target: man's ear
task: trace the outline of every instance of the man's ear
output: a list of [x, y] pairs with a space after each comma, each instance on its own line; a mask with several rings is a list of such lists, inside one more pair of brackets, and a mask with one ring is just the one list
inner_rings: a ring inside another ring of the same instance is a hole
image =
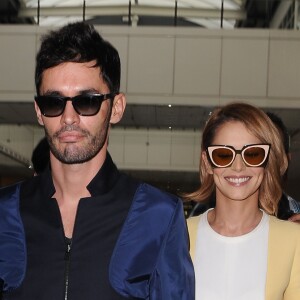
[[123, 114], [125, 110], [126, 104], [126, 99], [124, 94], [122, 93], [115, 95], [112, 107], [112, 112], [111, 116], [110, 121], [111, 124], [115, 124], [119, 122], [122, 118]]
[[213, 169], [209, 161], [207, 156], [207, 152], [206, 151], [202, 151], [201, 157], [202, 155], [202, 161], [204, 162], [205, 168], [208, 173], [212, 175], [213, 173]]
[[35, 109], [37, 117], [38, 123], [42, 126], [44, 126], [44, 123], [42, 119], [42, 114], [39, 107], [38, 106], [36, 102], [34, 102]]

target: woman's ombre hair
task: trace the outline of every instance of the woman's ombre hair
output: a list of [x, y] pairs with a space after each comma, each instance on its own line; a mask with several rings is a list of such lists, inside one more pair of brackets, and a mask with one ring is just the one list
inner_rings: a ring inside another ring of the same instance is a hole
[[215, 185], [213, 175], [208, 173], [206, 164], [203, 157], [206, 153], [207, 147], [211, 145], [216, 133], [219, 128], [228, 122], [233, 121], [241, 122], [247, 128], [250, 133], [259, 139], [261, 143], [267, 143], [271, 145], [268, 161], [265, 170], [264, 177], [259, 189], [259, 207], [269, 214], [273, 215], [277, 215], [278, 203], [282, 194], [282, 177], [286, 170], [288, 163], [280, 133], [268, 116], [260, 109], [254, 106], [244, 103], [232, 103], [217, 109], [212, 112], [204, 128], [202, 136], [200, 159], [200, 179], [201, 187], [194, 192], [184, 195], [186, 199], [198, 201], [198, 202], [208, 200], [215, 189]]

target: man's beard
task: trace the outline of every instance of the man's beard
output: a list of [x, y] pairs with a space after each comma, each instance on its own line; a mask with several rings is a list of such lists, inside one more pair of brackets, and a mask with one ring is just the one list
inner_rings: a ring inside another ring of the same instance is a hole
[[[104, 122], [101, 130], [97, 134], [93, 136], [89, 131], [82, 129], [76, 125], [67, 125], [57, 132], [51, 137], [49, 133], [45, 127], [45, 133], [47, 137], [51, 151], [56, 158], [63, 163], [68, 164], [78, 164], [86, 162], [90, 160], [98, 154], [103, 147], [106, 141], [109, 127], [109, 118], [110, 114], [108, 114]], [[69, 131], [75, 131], [80, 133], [85, 139], [87, 143], [79, 147], [74, 143], [70, 143], [65, 147], [63, 151], [56, 146], [55, 141], [59, 141], [59, 135], [64, 132], [68, 132]]]

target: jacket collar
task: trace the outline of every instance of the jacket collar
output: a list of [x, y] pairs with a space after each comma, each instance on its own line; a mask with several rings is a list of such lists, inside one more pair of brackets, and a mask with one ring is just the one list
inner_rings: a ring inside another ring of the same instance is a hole
[[110, 154], [107, 152], [106, 158], [102, 166], [96, 175], [88, 185], [87, 188], [91, 195], [93, 196], [102, 195], [110, 191], [119, 177], [120, 174], [112, 160]]
[[[87, 188], [91, 195], [94, 196], [102, 195], [106, 193], [111, 190], [118, 178], [119, 178], [120, 174], [117, 168], [113, 162], [111, 157], [109, 153], [107, 152], [106, 158], [102, 166], [96, 175], [87, 186]], [[47, 198], [51, 198], [55, 193], [55, 189], [52, 178], [50, 168], [47, 168], [47, 170], [41, 174], [41, 181], [43, 182], [43, 186], [44, 194]]]

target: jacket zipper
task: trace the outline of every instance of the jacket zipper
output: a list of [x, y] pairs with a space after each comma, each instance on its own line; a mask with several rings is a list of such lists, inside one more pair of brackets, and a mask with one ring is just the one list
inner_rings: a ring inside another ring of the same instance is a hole
[[71, 239], [66, 238], [66, 244], [65, 261], [65, 279], [64, 283], [65, 287], [64, 300], [66, 300], [68, 299], [68, 295], [69, 279], [70, 260], [71, 245], [72, 243]]
[[4, 287], [4, 279], [3, 281], [0, 277], [0, 300], [2, 299], [2, 294]]

